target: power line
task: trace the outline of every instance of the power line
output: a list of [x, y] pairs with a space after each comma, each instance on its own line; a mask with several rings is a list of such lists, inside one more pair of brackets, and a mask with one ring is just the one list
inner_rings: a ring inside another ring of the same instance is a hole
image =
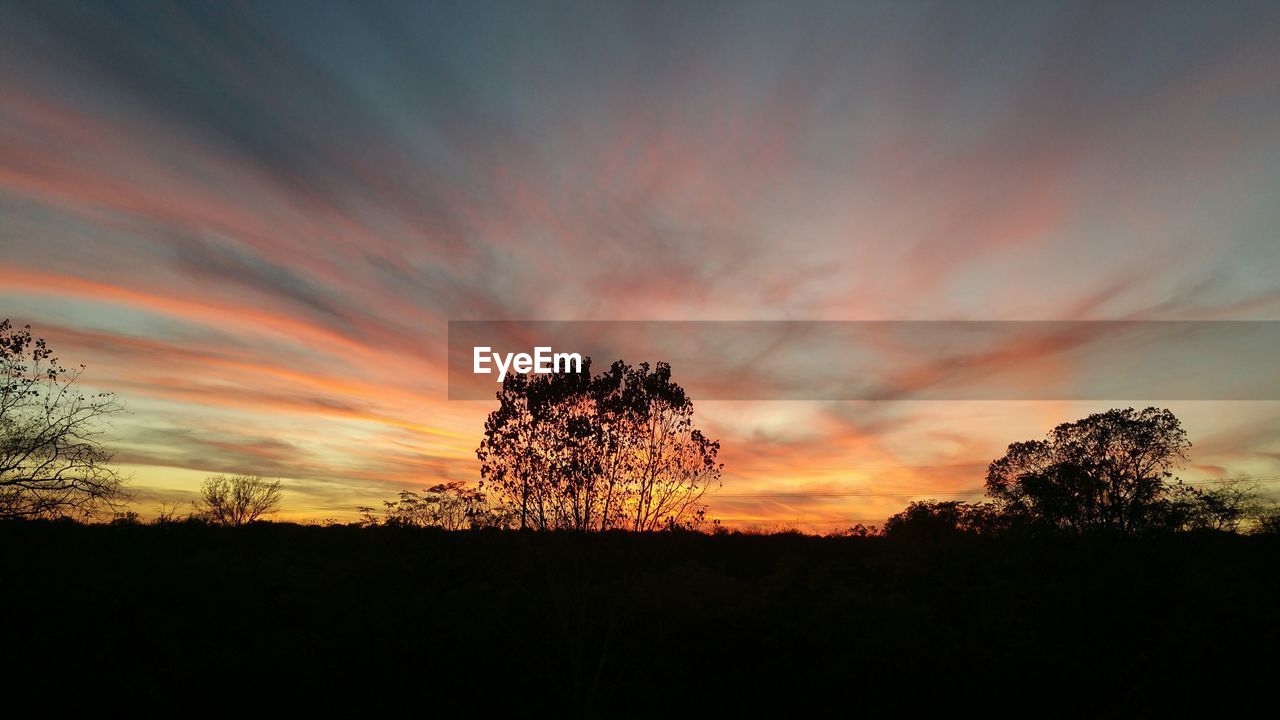
[[1231, 478], [1223, 478], [1207, 480], [1193, 481], [1187, 481], [1183, 483], [1189, 485], [1212, 484], [1223, 484], [1250, 481], [1262, 483], [1267, 483], [1280, 481], [1280, 475], [1272, 476], [1243, 476]]

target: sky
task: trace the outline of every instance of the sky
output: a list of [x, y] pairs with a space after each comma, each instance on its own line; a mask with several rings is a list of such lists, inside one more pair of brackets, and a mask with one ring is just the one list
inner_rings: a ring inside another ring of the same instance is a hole
[[[73, 3], [0, 0], [0, 316], [34, 327], [67, 363], [84, 364], [83, 385], [118, 394], [129, 410], [110, 429], [117, 460], [132, 477], [139, 512], [188, 501], [207, 474], [245, 471], [283, 479], [286, 519], [344, 519], [405, 489], [479, 477], [474, 453], [493, 402], [447, 400], [446, 333], [448, 320], [1280, 320], [1280, 234], [1280, 5], [1248, 2], [422, 3], [239, 2]], [[829, 529], [881, 521], [913, 498], [977, 499], [986, 467], [1010, 442], [1041, 437], [1056, 424], [1111, 407], [1108, 402], [698, 401], [697, 422], [723, 445], [724, 485], [709, 505], [729, 525]], [[1193, 441], [1187, 479], [1280, 476], [1280, 403], [1152, 400], [1177, 412]]]

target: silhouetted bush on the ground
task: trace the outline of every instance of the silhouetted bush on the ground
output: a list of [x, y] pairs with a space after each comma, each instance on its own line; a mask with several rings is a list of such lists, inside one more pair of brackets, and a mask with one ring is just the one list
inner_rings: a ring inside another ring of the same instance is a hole
[[951, 712], [1037, 716], [1129, 716], [1172, 707], [1226, 709], [1266, 702], [1275, 676], [1270, 654], [1280, 636], [1273, 615], [1280, 592], [1280, 537], [1203, 532], [1143, 537], [988, 537], [965, 535], [825, 538], [785, 535], [465, 532], [399, 527], [309, 527], [272, 523], [225, 529], [196, 523], [85, 525], [53, 522], [0, 523], [6, 555], [2, 594], [6, 696], [82, 701], [126, 710], [244, 709], [246, 687], [280, 707], [410, 704], [429, 716], [446, 712], [629, 716], [747, 713], [832, 714]]

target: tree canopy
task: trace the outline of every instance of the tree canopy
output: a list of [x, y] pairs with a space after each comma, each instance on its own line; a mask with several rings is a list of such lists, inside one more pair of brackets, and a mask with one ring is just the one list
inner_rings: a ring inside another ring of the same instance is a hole
[[0, 323], [0, 517], [76, 517], [86, 519], [121, 508], [129, 499], [124, 480], [110, 464], [112, 453], [102, 442], [107, 419], [123, 409], [114, 394], [83, 392], [76, 383], [84, 366], [74, 370], [63, 367], [42, 338], [33, 337], [29, 326], [15, 329], [7, 319]]
[[717, 460], [719, 445], [694, 425], [692, 400], [672, 378], [669, 364], [631, 366], [618, 360], [606, 371], [592, 377], [589, 357], [581, 373], [507, 376], [497, 396], [500, 406], [489, 415], [477, 454], [481, 462], [481, 487], [511, 505], [521, 528], [593, 530], [623, 529], [645, 531], [698, 523], [706, 511], [700, 500], [708, 490], [719, 487], [722, 467]]
[[1243, 525], [1266, 532], [1272, 508], [1246, 479], [1217, 481], [1217, 487], [1205, 488], [1184, 484], [1173, 474], [1186, 460], [1190, 444], [1179, 420], [1169, 410], [1150, 407], [1140, 411], [1131, 408], [1111, 410], [1057, 426], [1044, 440], [1018, 441], [988, 467], [986, 490], [989, 501], [976, 504], [955, 501], [919, 500], [886, 521], [884, 535], [935, 541], [962, 534], [995, 534], [1015, 530], [1049, 530], [1082, 533], [1100, 530], [1128, 534], [1153, 531], [1200, 530], [1238, 531]]
[[1004, 456], [990, 463], [985, 488], [1005, 513], [1057, 527], [1078, 530], [1104, 528], [1127, 532], [1166, 524], [1176, 492], [1173, 473], [1185, 461], [1190, 444], [1178, 418], [1168, 410], [1150, 407], [1143, 410], [1115, 409], [1056, 426], [1045, 439], [1012, 443]]

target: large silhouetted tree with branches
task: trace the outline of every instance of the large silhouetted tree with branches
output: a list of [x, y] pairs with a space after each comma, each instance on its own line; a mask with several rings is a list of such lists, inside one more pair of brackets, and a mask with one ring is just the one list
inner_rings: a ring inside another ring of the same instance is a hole
[[1115, 409], [1057, 426], [1045, 439], [1012, 443], [1004, 456], [990, 463], [987, 476], [988, 502], [974, 504], [956, 501], [918, 501], [886, 521], [884, 535], [936, 540], [976, 534], [991, 535], [1014, 531], [1051, 529], [1077, 533], [1099, 530], [1124, 533], [1190, 530], [1236, 531], [1243, 527], [1263, 528], [1270, 506], [1248, 480], [1220, 481], [1221, 487], [1208, 489], [1182, 484], [1173, 473], [1186, 459], [1190, 444], [1179, 420], [1168, 410], [1151, 407], [1143, 410]]
[[73, 370], [62, 367], [43, 339], [33, 337], [29, 326], [15, 329], [7, 319], [0, 323], [0, 517], [70, 517], [89, 518], [121, 508], [129, 499], [124, 480], [110, 464], [112, 452], [101, 442], [107, 418], [123, 409], [114, 394], [83, 391], [76, 383], [84, 366]]
[[603, 373], [591, 376], [589, 359], [580, 373], [508, 376], [498, 394], [499, 406], [486, 421], [485, 436], [476, 452], [481, 462], [482, 487], [512, 505], [521, 528], [593, 530], [622, 529], [646, 531], [691, 524], [699, 520], [705, 511], [701, 501], [707, 491], [719, 486], [722, 466], [717, 460], [719, 443], [706, 437], [693, 423], [693, 402], [672, 378], [669, 364], [629, 366], [619, 360]]
[[1171, 514], [1179, 506], [1180, 494], [1172, 473], [1184, 462], [1190, 444], [1179, 420], [1169, 410], [1152, 407], [1139, 411], [1132, 408], [1111, 410], [1057, 426], [1045, 439], [1010, 444], [1006, 454], [989, 465], [986, 489], [1005, 513], [1052, 526], [1080, 531], [1096, 527], [1125, 532], [1171, 525]]

